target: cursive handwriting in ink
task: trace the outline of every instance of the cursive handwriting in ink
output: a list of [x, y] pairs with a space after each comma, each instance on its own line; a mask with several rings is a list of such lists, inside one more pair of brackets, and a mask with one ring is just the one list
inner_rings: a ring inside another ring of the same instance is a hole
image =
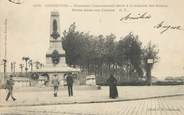
[[10, 2], [16, 4], [20, 4], [23, 3], [19, 1], [21, 0], [7, 0]]
[[160, 33], [162, 34], [169, 30], [179, 30], [183, 31], [183, 30], [182, 26], [178, 26], [167, 24], [166, 25], [164, 21], [163, 21], [158, 24], [154, 26], [154, 28], [159, 29], [161, 29]]
[[138, 20], [142, 19], [146, 20], [151, 19], [151, 15], [146, 12], [145, 13], [141, 13], [143, 14], [139, 13], [135, 15], [134, 13], [134, 15], [131, 13], [130, 13], [125, 16], [121, 18], [120, 17], [120, 21], [127, 21]]

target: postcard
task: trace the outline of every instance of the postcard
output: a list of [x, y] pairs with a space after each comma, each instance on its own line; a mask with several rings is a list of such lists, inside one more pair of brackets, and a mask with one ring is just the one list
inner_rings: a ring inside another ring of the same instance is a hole
[[184, 1], [180, 0], [175, 1], [163, 0], [72, 0], [0, 0], [0, 84], [0, 114], [4, 115], [11, 114], [59, 114], [70, 115], [74, 114], [81, 115], [144, 115], [151, 114], [158, 115], [163, 113], [184, 114], [184, 106], [182, 102], [184, 98], [184, 12]]

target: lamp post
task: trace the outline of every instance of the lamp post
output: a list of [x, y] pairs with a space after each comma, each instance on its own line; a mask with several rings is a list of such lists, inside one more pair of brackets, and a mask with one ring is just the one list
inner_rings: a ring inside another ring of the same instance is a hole
[[147, 81], [148, 85], [150, 85], [151, 87], [152, 83], [152, 78], [151, 71], [152, 65], [154, 62], [155, 61], [151, 58], [148, 58], [147, 61]]

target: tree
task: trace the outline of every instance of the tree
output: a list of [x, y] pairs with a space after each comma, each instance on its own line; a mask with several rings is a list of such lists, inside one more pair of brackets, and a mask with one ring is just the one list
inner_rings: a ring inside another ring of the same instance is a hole
[[103, 65], [107, 71], [112, 72], [114, 72], [115, 60], [115, 44], [114, 39], [115, 41], [116, 37], [114, 34], [109, 34], [111, 35], [107, 35], [104, 39], [104, 42], [101, 49], [102, 49], [103, 53], [103, 57], [101, 57], [103, 60]]
[[78, 61], [80, 57], [80, 53], [79, 53], [81, 45], [83, 45], [80, 42], [81, 37], [82, 39], [82, 34], [84, 33], [81, 33], [75, 30], [76, 26], [74, 22], [69, 28], [69, 30], [68, 31], [64, 31], [63, 36], [64, 34], [63, 39], [63, 47], [66, 53], [66, 61], [68, 65], [75, 65], [73, 66], [77, 65]]
[[[159, 54], [159, 51], [156, 46], [157, 45], [152, 44], [151, 41], [150, 41], [147, 46], [143, 49], [143, 67], [146, 73], [147, 81], [147, 82], [150, 86], [152, 82], [151, 79], [151, 71], [155, 63], [157, 63], [159, 59], [158, 52]], [[152, 62], [150, 63], [147, 61], [150, 59], [152, 59]]]
[[21, 68], [21, 72], [22, 74], [23, 70], [24, 65], [23, 64], [19, 64], [20, 70]]
[[105, 47], [104, 45], [105, 51], [105, 58], [106, 56], [105, 61], [107, 61], [107, 63], [115, 61], [114, 60], [114, 56], [115, 44], [114, 39], [115, 41], [116, 37], [114, 34], [109, 34], [111, 35], [106, 36], [105, 43]]
[[30, 59], [28, 62], [30, 69], [31, 67], [31, 73], [33, 70], [33, 61]]
[[76, 30], [76, 24], [74, 23], [70, 25], [69, 29], [64, 31], [62, 40], [63, 47], [66, 53], [66, 61], [68, 65], [72, 66], [76, 66], [80, 67], [82, 71], [84, 71], [88, 74], [96, 74], [94, 75], [99, 76], [103, 79], [101, 80], [106, 80], [102, 77], [104, 77], [111, 73], [111, 72], [115, 72], [116, 76], [124, 76], [124, 74], [127, 74], [128, 78], [134, 78], [129, 80], [136, 80], [139, 78], [137, 77], [142, 77], [145, 69], [145, 57], [150, 53], [145, 53], [150, 51], [142, 47], [142, 42], [140, 41], [138, 36], [131, 33], [130, 33], [122, 39], [118, 41], [115, 41], [116, 37], [114, 34], [112, 34], [105, 36], [101, 34], [97, 36], [90, 35], [89, 33], [79, 32], [81, 31]]
[[28, 57], [22, 57], [22, 60], [25, 61], [25, 68], [26, 74], [27, 76], [28, 66], [28, 61], [31, 59]]
[[13, 72], [13, 62], [10, 63], [11, 69], [12, 74]]
[[16, 66], [16, 62], [12, 62], [10, 63], [11, 67], [11, 72], [15, 73]]
[[142, 43], [143, 42], [139, 41], [138, 36], [135, 36], [131, 33], [129, 33], [124, 39], [120, 40], [117, 46], [116, 51], [117, 49], [116, 54], [117, 62], [119, 66], [124, 66], [125, 70], [129, 73], [127, 74], [128, 76], [128, 80], [130, 75], [131, 77], [131, 73], [135, 71], [140, 75], [138, 76], [142, 76], [143, 73], [140, 65], [141, 65], [142, 49]]

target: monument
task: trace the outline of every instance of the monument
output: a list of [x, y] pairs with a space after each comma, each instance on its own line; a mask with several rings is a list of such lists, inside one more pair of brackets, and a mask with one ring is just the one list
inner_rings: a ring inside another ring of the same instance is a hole
[[63, 49], [62, 42], [60, 27], [60, 17], [58, 12], [54, 11], [52, 11], [50, 17], [50, 31], [49, 46], [48, 51], [46, 53], [46, 65], [42, 68], [34, 71], [34, 72], [41, 73], [47, 73], [48, 75], [51, 80], [56, 73], [60, 80], [61, 82], [62, 80], [64, 84], [64, 74], [70, 72], [78, 72], [81, 70], [74, 68], [70, 68], [72, 67], [67, 66], [65, 59], [65, 50]]
[[50, 45], [47, 53], [46, 54], [46, 62], [47, 66], [55, 67], [62, 66], [66, 66], [65, 57], [65, 51], [63, 49], [62, 45], [62, 41], [60, 32], [60, 28], [59, 13], [57, 12], [51, 12], [50, 23], [50, 34], [49, 45]]

